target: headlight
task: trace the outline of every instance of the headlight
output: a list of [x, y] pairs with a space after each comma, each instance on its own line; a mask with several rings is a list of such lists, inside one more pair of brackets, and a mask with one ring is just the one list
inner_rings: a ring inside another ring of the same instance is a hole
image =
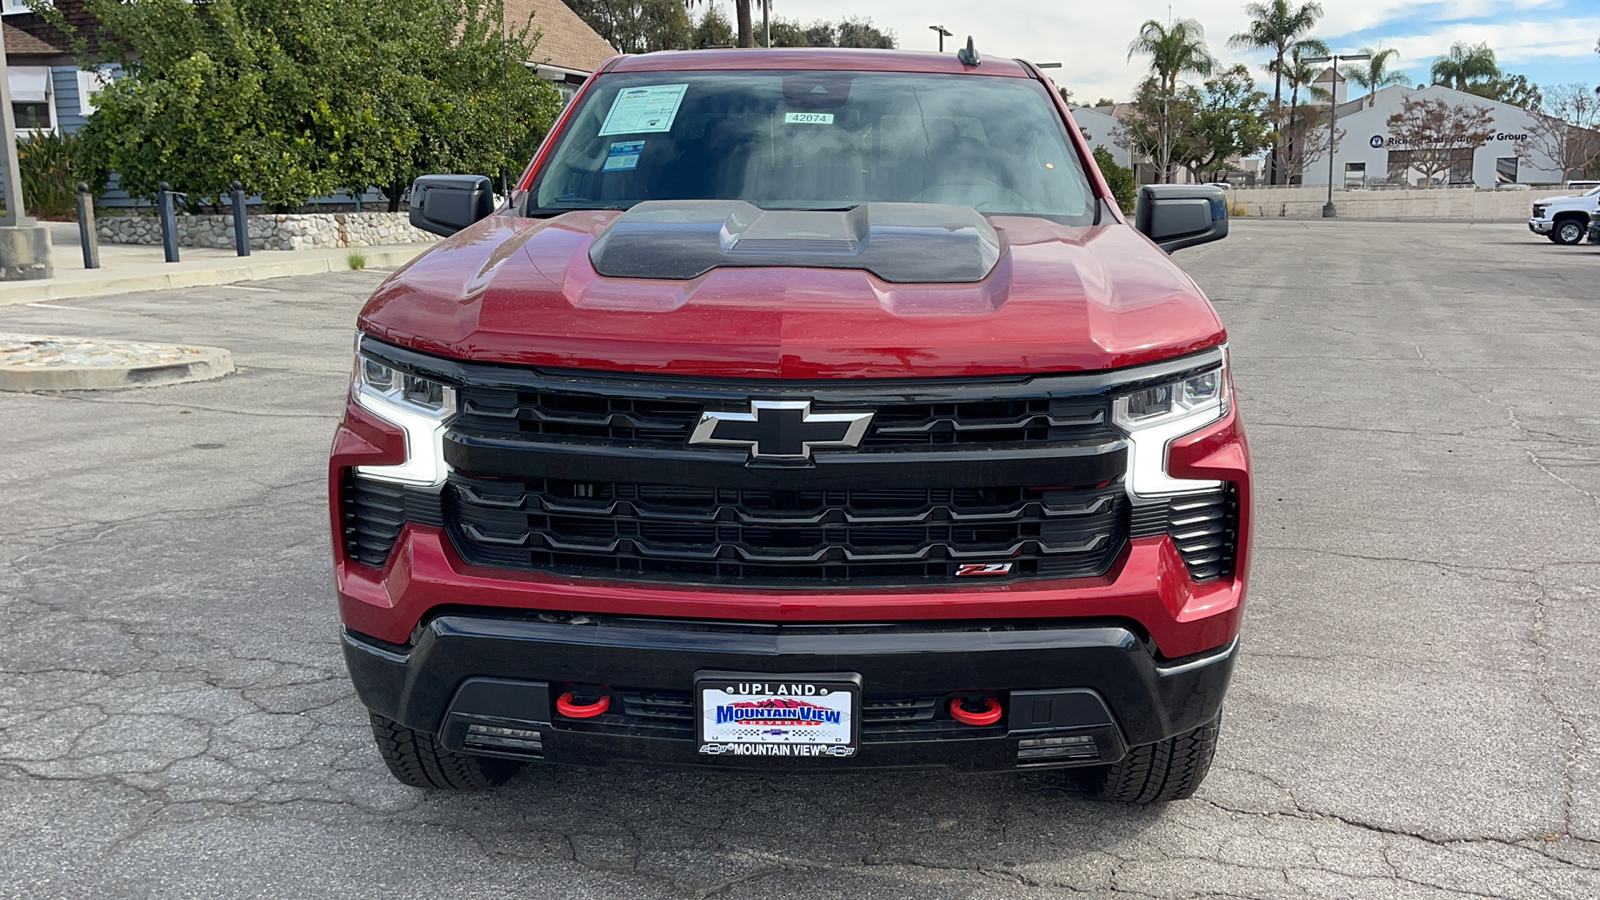
[[395, 368], [362, 349], [362, 338], [358, 336], [353, 391], [357, 404], [374, 415], [402, 429], [406, 440], [406, 461], [397, 465], [355, 467], [359, 474], [383, 480], [430, 486], [442, 483], [448, 470], [443, 458], [443, 436], [447, 422], [456, 413], [456, 393], [453, 388], [436, 381]]
[[1134, 493], [1145, 496], [1211, 489], [1220, 486], [1219, 481], [1172, 478], [1166, 471], [1166, 450], [1170, 442], [1222, 418], [1230, 408], [1228, 359], [1225, 347], [1221, 363], [1206, 371], [1167, 383], [1143, 388], [1118, 396], [1113, 403], [1113, 419], [1130, 437], [1130, 486]]

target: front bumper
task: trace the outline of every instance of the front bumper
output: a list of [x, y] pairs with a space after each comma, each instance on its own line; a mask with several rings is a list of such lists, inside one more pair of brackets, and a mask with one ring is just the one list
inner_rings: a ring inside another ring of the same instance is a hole
[[[944, 623], [833, 625], [761, 625], [601, 616], [503, 613], [447, 614], [430, 619], [410, 646], [399, 647], [347, 630], [344, 641], [346, 659], [360, 699], [373, 711], [418, 730], [440, 734], [446, 746], [470, 753], [583, 764], [629, 761], [659, 765], [767, 770], [786, 768], [841, 770], [944, 767], [987, 771], [1104, 764], [1120, 759], [1128, 747], [1152, 743], [1197, 727], [1217, 716], [1232, 671], [1236, 642], [1190, 658], [1163, 661], [1126, 623]], [[853, 759], [702, 756], [695, 740], [691, 693], [696, 673], [702, 669], [782, 675], [849, 672], [862, 678], [864, 719], [858, 753]], [[948, 700], [977, 692], [998, 695], [1005, 715], [993, 726], [966, 726], [949, 717]], [[576, 684], [614, 698], [609, 711], [595, 718], [572, 719], [555, 712], [555, 697]], [[476, 745], [469, 730], [474, 724], [523, 733], [518, 749]], [[1082, 748], [1065, 757], [1019, 752], [1043, 738], [1064, 738]]]
[[1552, 232], [1554, 225], [1553, 221], [1541, 219], [1529, 219], [1528, 226], [1531, 232], [1541, 235], [1547, 235]]

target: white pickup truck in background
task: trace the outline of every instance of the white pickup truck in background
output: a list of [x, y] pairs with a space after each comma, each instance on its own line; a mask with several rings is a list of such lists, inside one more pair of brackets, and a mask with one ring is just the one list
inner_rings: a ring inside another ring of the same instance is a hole
[[1546, 236], [1554, 243], [1572, 245], [1581, 244], [1589, 230], [1590, 224], [1600, 217], [1600, 182], [1574, 182], [1569, 183], [1568, 188], [1574, 192], [1569, 195], [1542, 198], [1534, 202], [1528, 226], [1532, 232]]

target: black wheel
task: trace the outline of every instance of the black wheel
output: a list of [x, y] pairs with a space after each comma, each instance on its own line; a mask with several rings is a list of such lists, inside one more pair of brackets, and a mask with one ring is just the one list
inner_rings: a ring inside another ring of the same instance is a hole
[[1576, 245], [1583, 241], [1587, 232], [1587, 223], [1576, 219], [1569, 218], [1556, 222], [1552, 234], [1552, 240], [1559, 244], [1568, 245]]
[[424, 788], [470, 790], [489, 788], [506, 782], [521, 768], [522, 763], [512, 760], [475, 756], [454, 752], [439, 745], [436, 735], [415, 731], [374, 713], [370, 717], [374, 738], [380, 753], [394, 777], [407, 785]]
[[1154, 744], [1131, 748], [1122, 760], [1109, 766], [1069, 770], [1070, 777], [1083, 790], [1098, 800], [1143, 804], [1184, 799], [1193, 795], [1208, 773], [1216, 748], [1220, 718], [1191, 731]]

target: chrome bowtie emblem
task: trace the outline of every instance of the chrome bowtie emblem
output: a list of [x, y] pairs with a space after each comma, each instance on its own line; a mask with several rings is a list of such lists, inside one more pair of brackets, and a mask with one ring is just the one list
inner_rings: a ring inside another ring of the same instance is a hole
[[750, 412], [705, 411], [689, 440], [690, 445], [740, 446], [749, 448], [752, 458], [809, 459], [813, 448], [853, 448], [859, 445], [874, 415], [872, 411], [825, 413], [812, 413], [810, 401], [752, 401]]

